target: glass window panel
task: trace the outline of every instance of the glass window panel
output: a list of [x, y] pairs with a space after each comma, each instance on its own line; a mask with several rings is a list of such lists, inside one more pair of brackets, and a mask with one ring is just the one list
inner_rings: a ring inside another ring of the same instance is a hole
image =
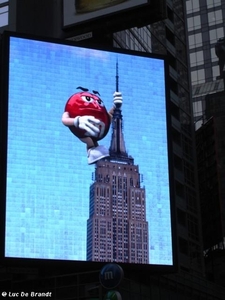
[[8, 24], [8, 6], [3, 6], [5, 7], [0, 7], [0, 27], [7, 26]]
[[209, 12], [208, 15], [208, 24], [211, 25], [215, 24], [215, 12], [213, 11], [214, 12]]
[[199, 0], [189, 0], [187, 1], [186, 2], [186, 7], [187, 13], [189, 13], [199, 11]]
[[196, 33], [198, 34], [190, 35], [189, 38], [189, 45], [190, 49], [196, 48], [202, 46], [202, 33]]
[[222, 10], [216, 10], [218, 11], [209, 12], [208, 15], [208, 21], [209, 25], [213, 25], [222, 23], [223, 22], [222, 15]]
[[222, 11], [223, 10], [219, 10], [215, 11], [215, 14], [216, 24], [219, 24], [223, 22]]
[[197, 29], [201, 28], [201, 23], [200, 16], [195, 16], [194, 19], [194, 28]]
[[193, 12], [199, 11], [200, 7], [199, 4], [199, 0], [192, 0]]
[[191, 35], [188, 37], [189, 41], [189, 46], [190, 48], [194, 48], [195, 42], [195, 40], [194, 35]]
[[192, 30], [201, 28], [201, 23], [200, 16], [194, 16], [196, 17], [191, 17], [187, 19], [188, 26], [188, 30], [190, 31]]
[[186, 9], [187, 13], [190, 13], [192, 9], [192, 4], [191, 0], [187, 1], [186, 2]]
[[213, 80], [215, 80], [218, 75], [219, 77], [220, 73], [219, 66], [213, 66], [212, 68], [213, 76]]
[[198, 73], [198, 77], [199, 83], [201, 83], [205, 81], [205, 70], [203, 69], [201, 69], [197, 71]]
[[8, 6], [2, 6], [4, 7], [0, 7], [0, 17], [2, 13], [3, 14], [5, 14], [3, 13], [8, 12]]
[[190, 62], [191, 66], [195, 65], [196, 59], [195, 53], [191, 53], [190, 56]]
[[217, 61], [218, 61], [218, 57], [216, 55], [215, 51], [215, 47], [214, 46], [210, 49], [211, 53], [211, 60], [212, 62]]
[[210, 41], [210, 43], [214, 43], [217, 42], [218, 39], [223, 37], [224, 36], [224, 32], [223, 28], [216, 28], [218, 29], [213, 29], [209, 31]]
[[198, 62], [202, 63], [203, 61], [203, 51], [198, 51], [197, 53], [196, 51], [197, 62]]
[[192, 84], [196, 84], [197, 82], [197, 71], [193, 71], [192, 70], [191, 75]]
[[194, 24], [193, 17], [191, 17], [187, 19], [188, 30], [190, 31], [193, 30]]
[[191, 72], [191, 76], [192, 84], [197, 84], [204, 83], [205, 81], [205, 71], [204, 69], [200, 69], [200, 70], [193, 71]]
[[202, 114], [203, 109], [202, 105], [202, 101], [196, 101], [198, 102], [193, 102], [193, 108], [194, 114], [198, 114], [200, 111]]
[[203, 64], [204, 63], [203, 58], [203, 51], [198, 51], [190, 54], [190, 59], [191, 67]]
[[210, 38], [210, 42], [212, 43], [217, 40], [215, 34], [216, 34], [216, 30], [214, 29], [209, 31]]
[[207, 7], [210, 8], [221, 5], [221, 0], [207, 0]]

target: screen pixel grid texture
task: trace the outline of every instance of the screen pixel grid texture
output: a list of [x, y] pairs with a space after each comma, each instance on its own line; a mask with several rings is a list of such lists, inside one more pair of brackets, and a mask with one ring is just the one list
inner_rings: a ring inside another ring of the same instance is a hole
[[[168, 165], [166, 122], [164, 61], [160, 59], [89, 49], [20, 38], [11, 37], [10, 48], [8, 130], [6, 222], [6, 233], [5, 256], [10, 257], [53, 259], [86, 261], [86, 230], [89, 213], [89, 188], [92, 181], [93, 165], [88, 165], [85, 144], [81, 143], [60, 121], [66, 102], [71, 95], [78, 92], [77, 87], [82, 86], [99, 92], [106, 107], [110, 109], [113, 104], [113, 94], [116, 88], [116, 64], [118, 60], [119, 72], [119, 88], [123, 96], [122, 112], [124, 137], [127, 151], [133, 158], [143, 176], [143, 185], [146, 190], [146, 202], [147, 220], [149, 224], [149, 255], [151, 264], [172, 265], [172, 249]], [[99, 143], [109, 147], [111, 138], [111, 128], [109, 134]]]

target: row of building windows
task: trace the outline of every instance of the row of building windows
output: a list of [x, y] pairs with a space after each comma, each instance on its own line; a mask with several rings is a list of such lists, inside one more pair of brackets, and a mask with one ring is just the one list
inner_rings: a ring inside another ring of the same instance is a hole
[[[203, 46], [202, 33], [200, 32], [201, 33], [197, 33], [189, 35], [188, 40], [189, 38], [189, 46], [190, 50], [196, 48], [202, 47]], [[212, 47], [214, 47], [213, 43], [215, 44], [218, 40], [220, 38], [224, 37], [224, 31], [223, 27], [218, 28], [212, 29], [208, 31], [209, 33], [209, 38], [211, 46]]]
[[[187, 0], [186, 3], [186, 7], [187, 13], [191, 13], [196, 12], [200, 10], [200, 5], [199, 0]], [[212, 8], [213, 7], [220, 6], [221, 4], [221, 0], [206, 0], [206, 4], [208, 9]]]
[[[218, 65], [212, 65], [213, 62], [217, 62], [218, 58], [215, 52], [215, 45], [219, 39], [224, 37], [224, 20], [223, 11], [220, 6], [222, 5], [221, 0], [206, 0], [206, 5], [204, 11], [202, 6], [200, 10], [199, 0], [190, 0], [186, 2], [187, 14], [195, 13], [194, 15], [188, 16], [187, 22], [189, 34], [188, 38], [189, 44], [189, 49], [191, 50], [190, 57], [191, 77], [192, 85], [200, 84], [204, 83], [208, 81], [212, 81], [216, 80], [220, 73]], [[206, 47], [205, 41], [207, 41], [207, 45]]]
[[[198, 84], [205, 83], [206, 79], [205, 70], [204, 68], [200, 68], [202, 69], [192, 71], [191, 74], [192, 83], [194, 84]], [[219, 66], [215, 65], [217, 66], [212, 66], [212, 76], [211, 78], [207, 78], [210, 79], [212, 81], [216, 80], [217, 78], [220, 74]]]
[[189, 31], [200, 29], [205, 25], [206, 26], [210, 26], [219, 24], [223, 23], [223, 21], [222, 10], [215, 10], [217, 11], [208, 12], [207, 15], [207, 19], [204, 24], [201, 21], [201, 16], [199, 15], [191, 17], [190, 16], [187, 20], [188, 30]]
[[[198, 51], [190, 53], [190, 66], [193, 67], [202, 65], [203, 66], [206, 62], [207, 64], [207, 59], [204, 59], [204, 54], [203, 50], [199, 50], [201, 51]], [[210, 50], [210, 55], [209, 62], [218, 62], [218, 57], [216, 55], [215, 50], [215, 46], [213, 45]], [[218, 68], [214, 68], [214, 72], [213, 77], [218, 76]]]

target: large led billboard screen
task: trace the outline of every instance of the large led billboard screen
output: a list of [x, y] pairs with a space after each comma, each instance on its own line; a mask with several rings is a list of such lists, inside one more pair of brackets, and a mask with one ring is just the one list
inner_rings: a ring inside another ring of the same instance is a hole
[[1, 140], [2, 158], [1, 182], [2, 194], [5, 202], [4, 229], [4, 256], [6, 260], [11, 258], [22, 259], [86, 262], [108, 262], [131, 263], [152, 266], [174, 266], [174, 257], [170, 179], [168, 125], [167, 116], [166, 63], [164, 58], [144, 53], [125, 51], [114, 49], [94, 49], [67, 42], [26, 37], [7, 33], [4, 42], [3, 104], [1, 108]]

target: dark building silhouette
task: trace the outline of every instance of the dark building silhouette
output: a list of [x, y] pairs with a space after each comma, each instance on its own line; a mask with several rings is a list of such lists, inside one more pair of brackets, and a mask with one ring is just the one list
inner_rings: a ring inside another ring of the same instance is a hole
[[[90, 188], [90, 197], [89, 218], [87, 224], [87, 260], [97, 261], [116, 262], [141, 263], [145, 264], [149, 262], [148, 245], [148, 223], [146, 220], [146, 204], [145, 189], [140, 186], [140, 178], [139, 167], [134, 164], [134, 159], [128, 155], [126, 151], [122, 128], [123, 122], [121, 108], [121, 104], [117, 104], [112, 119], [112, 134], [109, 158], [100, 160], [96, 164], [94, 182]], [[118, 89], [118, 73], [117, 75], [117, 91]]]
[[218, 92], [216, 93], [208, 94], [205, 98], [206, 107], [205, 114], [207, 120], [196, 132], [196, 145], [198, 161], [198, 172], [201, 210], [203, 234], [203, 246], [206, 263], [206, 273], [209, 279], [215, 282], [225, 286], [225, 266], [224, 262], [225, 254], [225, 201], [224, 203], [225, 195], [225, 137], [224, 133], [225, 123], [225, 92]]
[[220, 73], [220, 77], [223, 78], [224, 78], [225, 68], [225, 36], [224, 38], [220, 38], [217, 42], [215, 46], [215, 52], [219, 60], [218, 64], [219, 64]]
[[200, 194], [201, 208], [203, 233], [203, 246], [206, 251], [212, 246], [214, 246], [220, 242], [222, 238], [222, 217], [220, 213], [221, 209], [220, 201], [219, 184], [219, 178], [217, 162], [217, 145], [216, 126], [214, 118], [212, 117], [202, 126], [197, 130], [196, 135], [196, 144], [198, 160], [198, 168], [199, 180]]

